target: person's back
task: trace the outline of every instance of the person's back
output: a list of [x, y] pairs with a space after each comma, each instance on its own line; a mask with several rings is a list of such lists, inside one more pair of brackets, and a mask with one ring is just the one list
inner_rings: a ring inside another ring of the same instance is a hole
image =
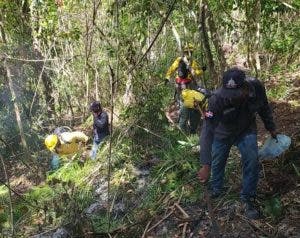
[[87, 136], [82, 132], [77, 131], [73, 132], [63, 132], [58, 127], [54, 132], [46, 137], [44, 142], [48, 150], [52, 152], [51, 166], [52, 170], [55, 170], [59, 168], [60, 160], [60, 156], [65, 156], [72, 155], [80, 151], [81, 148], [84, 148], [79, 144], [82, 143], [86, 143], [88, 140], [88, 136]]
[[78, 131], [73, 131], [75, 132], [65, 132], [61, 133], [59, 138], [60, 140], [60, 147], [59, 145], [57, 149], [56, 147], [56, 151], [58, 155], [70, 155], [79, 152], [83, 147], [83, 145], [82, 144], [87, 142], [88, 141], [88, 137], [82, 132]]

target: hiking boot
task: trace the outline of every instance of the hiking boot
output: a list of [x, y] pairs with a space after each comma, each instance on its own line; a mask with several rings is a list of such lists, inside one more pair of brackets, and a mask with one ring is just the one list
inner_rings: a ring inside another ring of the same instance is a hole
[[259, 218], [260, 216], [259, 211], [254, 207], [253, 202], [249, 201], [242, 201], [242, 205], [244, 210], [244, 214], [247, 218], [255, 220]]

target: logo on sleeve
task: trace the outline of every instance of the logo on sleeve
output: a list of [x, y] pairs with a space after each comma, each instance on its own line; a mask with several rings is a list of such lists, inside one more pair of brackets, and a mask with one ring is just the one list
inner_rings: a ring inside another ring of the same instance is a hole
[[214, 114], [212, 114], [214, 113], [210, 111], [206, 111], [205, 114], [205, 118], [212, 118]]

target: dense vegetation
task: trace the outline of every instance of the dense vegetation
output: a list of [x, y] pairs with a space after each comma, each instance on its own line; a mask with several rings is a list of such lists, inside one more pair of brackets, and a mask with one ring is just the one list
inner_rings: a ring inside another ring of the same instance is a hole
[[[163, 84], [166, 70], [186, 43], [192, 42], [196, 47], [194, 58], [208, 68], [201, 82], [211, 89], [219, 85], [222, 72], [230, 66], [239, 65], [248, 69], [248, 73], [265, 81], [270, 99], [285, 101], [294, 111], [294, 116], [299, 114], [300, 36], [299, 0], [277, 1], [270, 0], [224, 1], [204, 0], [196, 1], [156, 0], [124, 1], [76, 0], [0, 0], [0, 34], [0, 157], [0, 230], [4, 237], [27, 237], [47, 231], [52, 232], [61, 227], [67, 227], [74, 237], [91, 237], [95, 234], [103, 235], [110, 232], [125, 237], [142, 237], [146, 227], [175, 200], [190, 205], [203, 197], [203, 191], [196, 178], [196, 173], [200, 166], [198, 159], [198, 137], [185, 135], [176, 127], [170, 125], [165, 116], [165, 109], [172, 99], [174, 89]], [[73, 160], [64, 162], [64, 166], [54, 173], [49, 172], [49, 153], [45, 150], [43, 139], [57, 126], [64, 125], [82, 130], [91, 135], [92, 119], [87, 107], [94, 100], [99, 100], [110, 115], [113, 132], [111, 137], [99, 152], [97, 161], [86, 161], [84, 166], [77, 161], [86, 154], [78, 154]], [[283, 217], [283, 203], [277, 193], [264, 201], [264, 212], [274, 223]], [[277, 162], [274, 167], [285, 168], [299, 179], [299, 162]], [[296, 118], [291, 123], [295, 148], [299, 148], [299, 125]], [[87, 214], [86, 209], [96, 201], [101, 205], [97, 212]], [[299, 152], [295, 149], [289, 158], [299, 158]], [[227, 171], [228, 175], [237, 169], [232, 163]], [[237, 193], [229, 194], [230, 199], [237, 199]]]

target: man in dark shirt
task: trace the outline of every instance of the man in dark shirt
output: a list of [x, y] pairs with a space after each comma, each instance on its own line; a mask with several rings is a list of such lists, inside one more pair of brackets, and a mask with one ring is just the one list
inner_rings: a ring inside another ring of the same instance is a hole
[[102, 108], [100, 102], [96, 101], [95, 101], [90, 105], [90, 109], [93, 114], [93, 130], [94, 134], [93, 145], [90, 156], [92, 160], [96, 159], [97, 151], [100, 145], [104, 138], [110, 134], [109, 131], [109, 127], [108, 116], [106, 112], [102, 110]]
[[256, 113], [260, 116], [266, 129], [271, 133], [272, 137], [276, 137], [276, 132], [271, 110], [269, 106], [264, 86], [260, 81], [254, 78], [247, 77], [243, 71], [237, 68], [232, 68], [225, 72], [223, 76], [223, 86], [215, 91], [209, 99], [207, 111], [205, 113], [204, 125], [201, 132], [200, 145], [200, 160], [203, 165], [198, 174], [200, 181], [204, 183], [209, 179], [211, 170], [212, 174], [211, 183], [212, 196], [217, 196], [221, 194], [223, 187], [225, 167], [230, 150], [233, 145], [237, 146], [241, 154], [243, 176], [242, 183], [241, 200], [245, 208], [245, 215], [251, 219], [257, 219], [260, 213], [254, 208], [253, 203], [256, 193], [259, 174], [258, 149], [257, 142]]

